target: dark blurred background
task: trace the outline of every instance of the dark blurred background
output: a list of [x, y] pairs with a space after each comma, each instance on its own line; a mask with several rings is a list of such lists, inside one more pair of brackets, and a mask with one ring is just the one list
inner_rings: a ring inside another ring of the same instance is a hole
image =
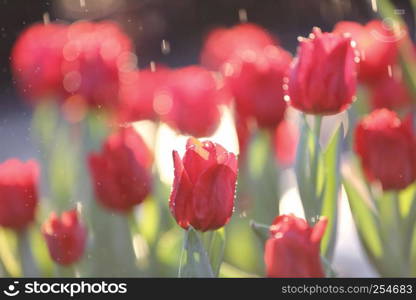
[[[212, 29], [218, 26], [230, 26], [238, 23], [247, 16], [248, 21], [262, 25], [279, 38], [281, 46], [295, 53], [298, 35], [308, 35], [313, 26], [318, 26], [327, 31], [331, 30], [335, 23], [341, 20], [354, 20], [364, 23], [376, 16], [370, 0], [229, 0], [64, 0], [48, 1], [0, 0], [0, 150], [0, 161], [11, 155], [26, 156], [26, 144], [30, 137], [30, 108], [21, 100], [15, 88], [9, 66], [11, 49], [18, 35], [29, 25], [36, 22], [43, 22], [43, 18], [48, 18], [53, 22], [72, 22], [80, 19], [99, 20], [110, 19], [119, 23], [134, 41], [140, 67], [147, 67], [150, 61], [161, 62], [172, 67], [198, 63], [200, 51], [204, 37]], [[408, 0], [394, 1], [398, 9], [402, 12], [413, 37], [414, 35], [414, 21], [412, 9]], [[170, 51], [162, 51], [161, 46], [163, 39], [169, 45]], [[7, 140], [7, 149], [2, 145]]]

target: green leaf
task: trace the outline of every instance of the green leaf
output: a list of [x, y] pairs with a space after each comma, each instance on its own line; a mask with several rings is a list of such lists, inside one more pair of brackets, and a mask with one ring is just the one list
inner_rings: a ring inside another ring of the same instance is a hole
[[248, 164], [251, 176], [254, 178], [259, 178], [262, 174], [265, 167], [266, 167], [268, 154], [270, 150], [268, 143], [267, 134], [266, 132], [257, 132], [252, 138], [250, 142], [249, 153], [249, 157]]
[[308, 175], [309, 172], [308, 167], [308, 145], [309, 135], [310, 131], [305, 120], [302, 125], [301, 135], [299, 139], [299, 143], [297, 149], [295, 168], [297, 182], [299, 194], [302, 202], [306, 217], [309, 221], [312, 216], [313, 218], [313, 214], [310, 213], [314, 211], [313, 207], [312, 196], [312, 189]]
[[321, 252], [324, 257], [329, 260], [332, 258], [334, 249], [337, 226], [337, 207], [340, 183], [340, 157], [343, 132], [343, 127], [339, 126], [330, 141], [327, 148], [323, 154], [324, 168], [324, 182], [325, 182], [322, 201], [321, 217], [322, 216], [328, 217], [328, 225], [321, 244]]
[[379, 200], [380, 235], [383, 243], [384, 255], [384, 275], [393, 276], [407, 276], [410, 271], [407, 270], [409, 266], [407, 253], [411, 251], [406, 249], [405, 240], [409, 238], [403, 236], [401, 219], [400, 216], [398, 199], [396, 192], [390, 192], [384, 191]]
[[204, 247], [198, 232], [191, 227], [185, 232], [183, 252], [182, 252], [179, 270], [178, 277], [214, 277], [214, 274], [210, 264], [210, 261], [207, 253]]
[[250, 220], [250, 227], [251, 227], [253, 231], [262, 243], [263, 244], [266, 242], [269, 237], [270, 233], [270, 231], [269, 226], [263, 224], [257, 223], [256, 222], [252, 220], [251, 222]]
[[348, 199], [353, 218], [354, 218], [355, 224], [361, 240], [366, 250], [368, 256], [376, 265], [381, 262], [383, 255], [383, 251], [382, 242], [380, 238], [380, 233], [375, 216], [374, 215], [369, 206], [351, 182], [344, 177], [343, 179], [343, 183]]
[[254, 274], [248, 273], [233, 266], [232, 265], [225, 262], [224, 262], [221, 267], [220, 274], [221, 277], [228, 278], [256, 278], [260, 276]]
[[204, 233], [210, 235], [209, 244], [207, 248], [208, 250], [208, 254], [210, 261], [211, 267], [215, 277], [218, 277], [223, 260], [225, 247], [225, 232], [224, 228], [222, 228], [215, 231]]
[[155, 199], [150, 195], [141, 205], [140, 210], [140, 216], [136, 219], [138, 224], [138, 228], [140, 232], [145, 238], [149, 244], [154, 244], [157, 238], [160, 222], [160, 215], [158, 204]]
[[[413, 236], [414, 227], [416, 220], [416, 184], [412, 184], [404, 190], [400, 192], [399, 196], [400, 206], [400, 215], [403, 221], [403, 225], [405, 231], [403, 235], [407, 237]], [[409, 248], [411, 243], [411, 239], [406, 239], [405, 243], [408, 243], [404, 248]]]
[[32, 124], [34, 136], [40, 144], [42, 150], [48, 152], [49, 148], [55, 137], [56, 129], [59, 122], [59, 111], [55, 101], [51, 100], [52, 101], [42, 101], [37, 104], [35, 108], [33, 113]]
[[47, 247], [46, 242], [40, 230], [36, 227], [30, 229], [31, 241], [31, 245], [33, 253], [34, 258], [38, 266], [42, 277], [51, 277], [53, 273], [54, 267], [54, 263], [51, 258]]
[[278, 170], [273, 151], [270, 150], [273, 148], [269, 132], [257, 132], [252, 138], [249, 149], [248, 172], [248, 184], [250, 196], [253, 200], [254, 209], [253, 218], [265, 223], [271, 223], [274, 218], [279, 214], [279, 199]]
[[17, 242], [16, 235], [11, 231], [6, 229], [0, 228], [0, 258], [3, 265], [7, 274], [13, 277], [21, 277], [22, 273], [21, 267], [18, 259], [15, 254], [17, 249]]
[[415, 275], [416, 277], [416, 231], [414, 230], [409, 238], [411, 247], [410, 254], [410, 276], [414, 277]]
[[79, 266], [83, 272], [88, 272], [87, 276], [98, 276], [102, 275], [114, 277], [138, 276], [142, 275], [138, 269], [136, 263], [136, 256], [134, 250], [130, 226], [128, 218], [122, 214], [111, 212], [100, 205], [96, 200], [91, 203], [91, 215], [87, 216], [90, 223], [89, 234], [91, 237], [91, 244], [84, 258], [88, 258], [80, 262]]
[[24, 277], [35, 277], [39, 276], [39, 270], [33, 256], [31, 243], [30, 240], [29, 232], [25, 231], [17, 232], [18, 244], [18, 249], [21, 266], [22, 272]]

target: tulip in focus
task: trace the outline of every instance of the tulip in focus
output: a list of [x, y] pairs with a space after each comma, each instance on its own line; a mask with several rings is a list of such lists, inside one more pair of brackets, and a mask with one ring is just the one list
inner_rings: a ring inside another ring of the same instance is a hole
[[65, 93], [61, 68], [63, 58], [62, 54], [64, 46], [66, 42], [66, 26], [57, 24], [36, 24], [31, 26], [20, 35], [12, 50], [11, 59], [12, 69], [20, 90], [25, 97], [31, 101], [36, 101], [50, 99], [59, 99], [64, 97]]
[[206, 67], [213, 70], [219, 70], [223, 64], [235, 56], [242, 56], [247, 51], [262, 51], [268, 46], [277, 44], [277, 42], [269, 33], [259, 26], [251, 23], [247, 23], [243, 24], [240, 24], [228, 29], [226, 28], [219, 28], [211, 32], [206, 39], [204, 45], [201, 55], [201, 64]]
[[360, 58], [358, 76], [361, 81], [367, 83], [374, 83], [384, 77], [388, 76], [389, 70], [390, 67], [396, 64], [398, 49], [398, 41], [403, 38], [402, 34], [406, 32], [401, 30], [397, 33], [395, 33], [394, 28], [386, 23], [379, 20], [372, 20], [364, 26], [356, 22], [346, 21], [339, 22], [334, 29], [335, 33], [349, 34], [356, 43]]
[[220, 122], [220, 104], [221, 96], [217, 88], [215, 79], [209, 71], [197, 66], [190, 66], [172, 71], [169, 77], [169, 82], [167, 88], [159, 92], [155, 97], [154, 104], [156, 112], [160, 115], [161, 120], [165, 122], [173, 128], [186, 135], [191, 135], [197, 137], [204, 137], [212, 135], [217, 128]]
[[38, 188], [39, 166], [35, 161], [31, 160], [26, 162], [22, 162], [16, 159], [10, 159], [0, 164], [0, 226], [16, 230], [25, 230], [29, 224], [34, 221], [36, 210], [38, 203]]
[[57, 264], [64, 265], [70, 265], [79, 261], [83, 255], [85, 251], [87, 235], [87, 231], [84, 225], [80, 223], [76, 210], [64, 211], [59, 218], [55, 213], [52, 212], [47, 220], [42, 227], [42, 232], [47, 244], [51, 257]]
[[356, 72], [355, 51], [351, 44], [351, 38], [345, 37], [339, 34], [331, 33], [322, 33], [320, 29], [315, 27], [308, 38], [301, 38], [297, 55], [292, 66], [289, 78], [289, 86], [288, 91], [290, 98], [290, 104], [297, 109], [309, 114], [326, 115], [336, 114], [345, 110], [352, 103], [356, 89]]
[[404, 121], [400, 120], [396, 113], [385, 109], [379, 109], [374, 111], [363, 119], [358, 125], [355, 132], [355, 140], [354, 149], [360, 158], [365, 175], [369, 181], [379, 181], [384, 190], [400, 190], [405, 188], [416, 179], [416, 142], [410, 117]]
[[283, 119], [286, 108], [286, 103], [284, 100], [284, 92], [283, 87], [284, 83], [284, 79], [288, 74], [289, 69], [292, 58], [290, 54], [281, 48], [274, 46], [269, 46], [260, 51], [248, 51], [240, 57], [236, 57], [224, 65], [224, 74], [228, 85], [236, 102], [236, 107], [240, 114], [254, 118], [259, 126], [265, 128], [275, 128], [278, 123]]
[[233, 212], [237, 175], [237, 159], [234, 154], [226, 151], [221, 145], [208, 141], [201, 142], [191, 137], [186, 144], [186, 151], [182, 159], [180, 157], [177, 151], [173, 151], [173, 155], [175, 174], [172, 191], [170, 196], [169, 205], [172, 213], [177, 222], [182, 228], [186, 229], [190, 226], [197, 230], [204, 232], [208, 230], [215, 230], [220, 228], [227, 224]]
[[276, 218], [270, 228], [270, 238], [266, 241], [264, 258], [266, 266], [266, 272], [268, 277], [326, 277], [322, 265], [320, 255], [320, 243], [327, 225], [327, 218], [322, 218], [311, 228], [304, 219], [298, 218], [293, 215], [281, 215]]
[[102, 148], [101, 152], [96, 152], [89, 155], [89, 164], [96, 197], [99, 203], [110, 210], [123, 213], [128, 213], [136, 205], [140, 204], [147, 196], [150, 192], [152, 183], [150, 170], [152, 163], [152, 155], [140, 136], [131, 126], [127, 128], [122, 128], [117, 132], [108, 137]]

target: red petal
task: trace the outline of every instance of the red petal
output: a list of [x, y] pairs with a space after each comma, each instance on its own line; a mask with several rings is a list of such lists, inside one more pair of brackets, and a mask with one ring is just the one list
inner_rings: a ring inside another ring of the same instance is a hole
[[191, 206], [192, 196], [192, 186], [188, 175], [185, 170], [181, 159], [177, 151], [173, 151], [174, 169], [175, 174], [172, 191], [170, 197], [169, 201], [169, 205], [171, 212], [180, 226], [186, 229], [189, 225], [189, 215]]
[[234, 198], [237, 176], [235, 172], [225, 165], [218, 165], [211, 168], [201, 175], [194, 188], [193, 197], [193, 211], [191, 225], [202, 231], [218, 229], [227, 223], [232, 214], [234, 205]]

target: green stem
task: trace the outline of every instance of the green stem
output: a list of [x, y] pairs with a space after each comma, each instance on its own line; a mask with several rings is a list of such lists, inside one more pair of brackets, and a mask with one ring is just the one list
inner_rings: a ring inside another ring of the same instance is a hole
[[408, 276], [409, 272], [409, 262], [408, 258], [404, 256], [404, 239], [401, 234], [402, 228], [401, 223], [401, 218], [399, 208], [398, 196], [396, 192], [385, 192], [380, 200], [380, 219], [381, 233], [385, 257], [386, 268], [384, 276], [393, 276], [395, 277]]
[[[178, 273], [178, 277], [215, 277], [210, 261], [208, 254], [205, 249], [202, 241], [200, 232], [196, 231], [191, 226], [185, 233], [183, 246], [181, 256], [179, 269]], [[183, 261], [186, 256], [186, 262]]]
[[314, 144], [313, 153], [310, 153], [310, 157], [312, 158], [311, 163], [310, 175], [311, 181], [311, 185], [313, 196], [314, 203], [313, 206], [313, 212], [312, 223], [315, 223], [318, 215], [320, 214], [320, 198], [318, 184], [318, 180], [320, 149], [320, 136], [322, 120], [322, 116], [317, 115], [319, 116], [315, 116], [314, 123], [313, 132]]
[[183, 244], [181, 250], [179, 263], [178, 274], [177, 278], [182, 278], [184, 274], [183, 275], [183, 270], [185, 262], [186, 250], [186, 245], [188, 237], [188, 231], [186, 230], [184, 231]]
[[17, 233], [18, 239], [18, 250], [21, 263], [22, 273], [23, 277], [35, 277], [39, 275], [38, 269], [35, 263], [31, 249], [30, 240], [30, 238], [27, 231], [26, 230]]
[[76, 277], [75, 274], [75, 269], [73, 265], [68, 266], [56, 265], [56, 273], [58, 277], [65, 278], [69, 278]]

